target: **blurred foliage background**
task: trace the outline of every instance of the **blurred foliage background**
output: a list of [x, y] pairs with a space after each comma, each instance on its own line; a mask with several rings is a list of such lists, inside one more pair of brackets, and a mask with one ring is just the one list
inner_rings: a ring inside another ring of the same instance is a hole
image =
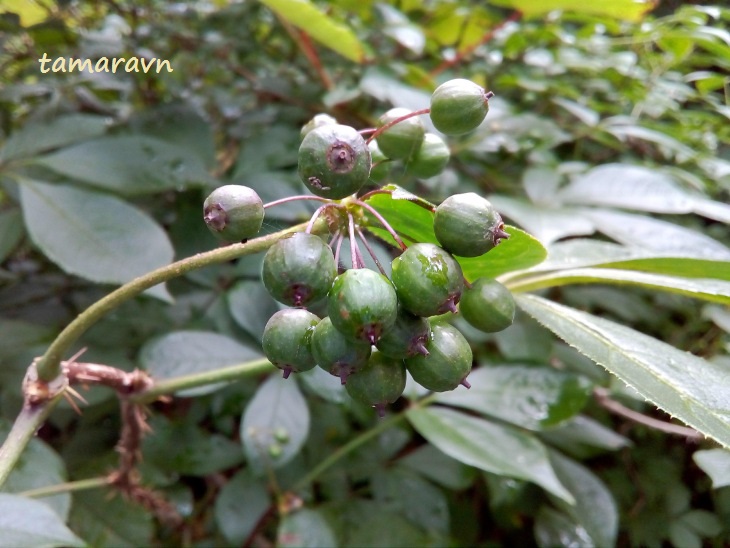
[[[390, 106], [424, 109], [435, 86], [450, 78], [468, 78], [495, 92], [487, 118], [476, 132], [449, 140], [453, 160], [441, 176], [419, 181], [394, 162], [383, 179], [437, 202], [453, 193], [474, 191], [489, 197], [507, 220], [538, 238], [554, 258], [581, 263], [585, 238], [634, 253], [715, 261], [716, 278], [729, 280], [730, 238], [730, 10], [719, 5], [673, 2], [545, 0], [227, 1], [104, 0], [99, 2], [20, 0], [4, 5], [0, 20], [0, 408], [6, 429], [22, 404], [20, 385], [27, 366], [76, 315], [115, 286], [163, 264], [216, 246], [201, 220], [201, 203], [210, 189], [227, 181], [249, 185], [266, 201], [305, 192], [295, 173], [300, 126], [321, 111], [358, 128], [370, 127]], [[316, 373], [284, 386], [272, 375], [202, 389], [152, 406], [151, 430], [142, 447], [141, 477], [175, 506], [185, 524], [173, 529], [139, 506], [96, 488], [42, 498], [76, 535], [93, 546], [186, 545], [510, 546], [724, 546], [730, 542], [730, 466], [727, 452], [709, 441], [668, 434], [609, 412], [601, 395], [664, 423], [672, 419], [523, 314], [511, 329], [496, 335], [480, 334], [459, 323], [469, 336], [485, 387], [480, 404], [458, 403], [462, 391], [443, 403], [468, 408], [477, 452], [501, 455], [490, 467], [470, 462], [463, 442], [446, 437], [470, 436], [467, 419], [435, 436], [417, 420], [395, 422], [388, 428]], [[262, 328], [276, 306], [259, 281], [261, 255], [191, 273], [122, 306], [84, 335], [85, 360], [128, 369], [169, 365], [177, 374], [206, 361], [216, 367], [259, 358]], [[730, 309], [681, 295], [628, 286], [594, 284], [551, 287], [542, 296], [623, 324], [729, 369]], [[114, 394], [94, 388], [80, 417], [67, 405], [56, 410], [3, 489], [11, 493], [100, 475], [114, 469], [120, 417]], [[515, 472], [502, 423], [529, 433], [553, 468], [549, 472]], [[62, 71], [58, 58], [97, 59], [167, 59], [172, 69], [106, 72]], [[268, 211], [263, 230], [270, 232], [308, 218], [314, 208], [299, 202]], [[290, 423], [282, 435], [270, 434], [266, 451], [248, 438], [245, 423], [274, 415]], [[303, 480], [341, 446], [354, 445], [312, 483]], [[447, 421], [451, 408], [424, 409], [420, 421]], [[566, 503], [565, 488], [579, 504]]]

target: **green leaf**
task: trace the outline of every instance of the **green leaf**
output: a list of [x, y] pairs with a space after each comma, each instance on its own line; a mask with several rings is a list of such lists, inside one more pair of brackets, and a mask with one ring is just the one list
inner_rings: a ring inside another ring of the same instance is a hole
[[518, 295], [516, 299], [519, 306], [562, 339], [618, 377], [654, 404], [706, 435], [726, 446], [730, 446], [730, 396], [725, 388], [727, 383], [727, 371], [718, 365], [681, 351], [665, 343], [613, 322], [531, 295]]
[[650, 0], [613, 0], [609, 2], [586, 2], [579, 0], [489, 0], [493, 5], [511, 8], [521, 11], [527, 17], [540, 17], [552, 11], [561, 10], [584, 14], [612, 17], [617, 19], [637, 22], [641, 20], [645, 14], [655, 6]]
[[[546, 258], [547, 252], [540, 242], [520, 229], [508, 225], [505, 230], [510, 234], [510, 238], [502, 241], [499, 245], [484, 255], [472, 258], [456, 257], [464, 272], [465, 277], [471, 280], [481, 277], [495, 277], [514, 270], [526, 268], [538, 264]], [[399, 199], [394, 192], [394, 196], [387, 194], [376, 194], [367, 199], [367, 203], [375, 208], [398, 233], [409, 243], [420, 242], [438, 243], [433, 230], [433, 212], [420, 205], [416, 201], [404, 197]], [[397, 245], [387, 231], [377, 226], [369, 226], [367, 229], [393, 245]]]
[[445, 454], [434, 446], [427, 444], [399, 459], [399, 463], [418, 472], [429, 479], [449, 489], [456, 490], [462, 490], [468, 487], [473, 483], [475, 476], [473, 468], [469, 467]]
[[582, 377], [545, 367], [535, 367], [515, 365], [479, 367], [469, 375], [470, 390], [439, 393], [435, 396], [437, 402], [463, 408], [485, 414], [531, 430], [540, 430], [552, 427], [572, 417], [580, 411], [586, 403], [591, 390], [591, 384]]
[[[2, 491], [10, 493], [17, 493], [28, 490], [60, 484], [68, 480], [64, 460], [44, 442], [37, 438], [31, 440], [18, 462], [13, 469], [10, 475], [2, 487]], [[71, 504], [71, 495], [67, 492], [37, 499], [50, 507], [62, 521], [67, 520]], [[2, 432], [1, 438], [6, 439], [7, 432]]]
[[585, 416], [579, 415], [570, 420], [559, 425], [555, 428], [540, 433], [540, 437], [551, 445], [577, 458], [587, 458], [606, 451], [615, 451], [622, 448], [631, 446], [632, 442], [627, 438], [618, 434], [595, 420]]
[[290, 24], [300, 29], [320, 43], [353, 62], [362, 63], [365, 59], [364, 47], [350, 28], [344, 24], [330, 17], [318, 9], [314, 4], [307, 0], [259, 0], [265, 5]]
[[286, 380], [276, 374], [269, 377], [260, 387], [244, 411], [240, 428], [240, 434], [244, 450], [249, 462], [254, 469], [260, 472], [273, 468], [279, 468], [293, 459], [300, 451], [309, 434], [310, 416], [308, 407], [298, 387], [295, 376]]
[[0, 213], [0, 263], [4, 262], [11, 252], [15, 249], [22, 239], [24, 234], [24, 227], [20, 209], [14, 208]]
[[339, 404], [343, 403], [349, 399], [347, 392], [343, 389], [339, 377], [332, 375], [325, 371], [320, 367], [315, 367], [308, 371], [297, 374], [297, 378], [313, 393], [328, 401]]
[[700, 232], [665, 221], [641, 215], [631, 214], [608, 210], [591, 210], [585, 209], [581, 212], [592, 221], [598, 230], [618, 242], [628, 246], [645, 248], [661, 252], [672, 252], [680, 255], [689, 255], [711, 259], [730, 260], [730, 249], [716, 240]]
[[57, 514], [42, 502], [15, 495], [0, 493], [0, 548], [24, 548], [74, 546], [83, 547], [87, 544], [70, 531]]
[[594, 546], [588, 533], [581, 525], [575, 523], [574, 519], [563, 512], [554, 509], [544, 505], [539, 511], [536, 518], [534, 526], [534, 532], [537, 544], [541, 548], [552, 548], [556, 546]]
[[571, 506], [559, 499], [554, 500], [554, 504], [587, 532], [595, 546], [614, 546], [617, 538], [619, 522], [617, 505], [611, 493], [600, 479], [585, 467], [576, 462], [553, 451], [550, 455], [553, 468], [561, 482], [575, 498], [576, 504]]
[[531, 481], [569, 503], [574, 503], [573, 497], [560, 482], [551, 467], [546, 449], [536, 438], [518, 429], [494, 423], [446, 408], [415, 408], [407, 411], [407, 417], [417, 431], [431, 443], [446, 454], [466, 464], [500, 475]]
[[227, 294], [228, 307], [232, 316], [238, 325], [259, 341], [262, 337], [266, 323], [271, 316], [279, 310], [279, 306], [260, 281], [244, 280], [238, 282]]
[[277, 534], [277, 546], [284, 548], [306, 547], [317, 548], [333, 548], [339, 545], [327, 521], [318, 511], [305, 508], [295, 512], [287, 514], [280, 522]]
[[95, 489], [78, 492], [74, 494], [70, 525], [93, 547], [135, 548], [148, 545], [153, 534], [153, 521], [152, 514], [140, 505], [119, 496], [111, 496], [111, 489]]
[[374, 499], [385, 508], [403, 515], [412, 523], [433, 536], [447, 537], [450, 527], [448, 501], [441, 490], [415, 473], [403, 467], [396, 467], [388, 469], [381, 469], [373, 476], [371, 483]]
[[185, 148], [151, 137], [141, 135], [106, 137], [72, 146], [39, 158], [34, 162], [62, 175], [107, 190], [126, 195], [148, 194], [171, 190], [179, 190], [204, 185], [210, 180], [200, 156], [193, 155]]
[[718, 489], [730, 485], [730, 451], [726, 449], [711, 449], [707, 450], [698, 450], [693, 453], [693, 460], [712, 480], [713, 489]]
[[[263, 355], [260, 350], [245, 346], [231, 338], [217, 333], [187, 330], [173, 332], [146, 343], [140, 353], [139, 360], [143, 367], [156, 379], [168, 379], [196, 373], [211, 372], [224, 367], [238, 364], [259, 358]], [[198, 396], [214, 392], [228, 383], [215, 383], [179, 391], [178, 395], [184, 397]]]
[[82, 114], [73, 114], [59, 117], [45, 123], [34, 123], [23, 126], [17, 131], [11, 135], [0, 150], [0, 164], [16, 159], [31, 156], [36, 154], [96, 137], [104, 133], [110, 120], [104, 117]]
[[230, 545], [242, 546], [270, 506], [272, 501], [265, 482], [258, 478], [254, 478], [249, 470], [244, 469], [231, 478], [223, 487], [215, 501], [215, 521]]
[[619, 270], [611, 268], [582, 268], [584, 269], [564, 270], [549, 273], [523, 277], [518, 281], [506, 284], [512, 292], [522, 292], [533, 291], [544, 288], [575, 284], [588, 284], [605, 283], [621, 285], [635, 285], [655, 289], [663, 290], [705, 300], [723, 303], [730, 303], [730, 282], [726, 281], [709, 279], [691, 279], [626, 270]]
[[[112, 196], [68, 186], [44, 183], [24, 179], [20, 186], [22, 207], [26, 225], [32, 239], [45, 255], [68, 273], [78, 275], [95, 282], [122, 284], [159, 267], [169, 264], [173, 258], [173, 249], [164, 231], [144, 212]], [[168, 300], [169, 296], [163, 285], [148, 290], [148, 294]]]
[[516, 279], [526, 276], [531, 276], [533, 272], [588, 267], [610, 268], [648, 272], [690, 278], [712, 278], [730, 281], [730, 260], [722, 260], [697, 257], [697, 251], [687, 250], [687, 252], [663, 251], [626, 247], [618, 244], [585, 239], [577, 239], [550, 245], [547, 260], [527, 271], [516, 273], [507, 279]]
[[688, 213], [692, 211], [692, 197], [677, 185], [672, 177], [658, 170], [645, 167], [626, 164], [604, 164], [591, 169], [558, 192], [558, 199], [572, 204], [605, 206], [663, 213]]
[[174, 421], [156, 415], [149, 423], [154, 434], [144, 438], [142, 445], [145, 462], [150, 464], [168, 473], [172, 472], [185, 475], [204, 476], [221, 472], [241, 463], [244, 459], [240, 444], [220, 434], [212, 434], [196, 425], [192, 420], [182, 418]]

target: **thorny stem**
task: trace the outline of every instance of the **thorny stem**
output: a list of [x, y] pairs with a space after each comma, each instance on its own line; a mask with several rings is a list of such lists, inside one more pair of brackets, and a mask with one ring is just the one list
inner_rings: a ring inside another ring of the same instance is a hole
[[377, 218], [377, 219], [390, 234], [397, 243], [402, 250], [406, 250], [407, 247], [395, 231], [390, 225], [382, 216], [380, 213], [367, 203], [357, 199], [352, 202], [368, 210], [371, 214]]
[[395, 125], [404, 121], [410, 118], [421, 115], [430, 113], [430, 108], [426, 108], [417, 110], [395, 119], [376, 129], [365, 142], [369, 144], [374, 139], [387, 130]]
[[371, 257], [380, 271], [384, 276], [387, 276], [382, 266], [373, 250], [362, 231], [361, 231], [359, 227], [356, 230], [359, 237], [369, 253]]

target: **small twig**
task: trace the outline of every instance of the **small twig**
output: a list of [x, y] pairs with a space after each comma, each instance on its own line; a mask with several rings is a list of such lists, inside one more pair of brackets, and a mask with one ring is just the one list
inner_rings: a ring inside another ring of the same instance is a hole
[[406, 250], [407, 247], [395, 231], [391, 226], [382, 216], [377, 210], [368, 204], [360, 200], [357, 199], [352, 202], [366, 209], [377, 218], [377, 219], [390, 234], [397, 243], [402, 250]]
[[335, 251], [334, 259], [339, 273], [339, 268], [340, 264], [339, 260], [342, 243], [344, 239], [344, 235], [340, 233], [337, 240]]
[[358, 134], [359, 133], [364, 136], [372, 133], [376, 131], [378, 129], [376, 128], [365, 128], [358, 130]]
[[368, 192], [363, 195], [359, 198], [362, 202], [366, 200], [372, 196], [378, 194], [387, 194], [392, 196], [393, 192], [392, 190], [388, 189], [379, 188]]
[[669, 434], [685, 437], [692, 441], [701, 441], [702, 435], [697, 431], [691, 428], [682, 426], [652, 418], [633, 410], [614, 400], [609, 396], [609, 392], [606, 388], [596, 387], [593, 392], [595, 398], [598, 404], [615, 414], [637, 423], [663, 432]]
[[349, 236], [351, 252], [351, 258], [352, 268], [355, 269], [363, 268], [364, 266], [358, 245], [355, 237], [354, 220], [352, 214], [348, 212], [348, 220]]
[[421, 115], [430, 113], [430, 108], [426, 108], [417, 110], [395, 119], [376, 129], [365, 142], [369, 144], [374, 139], [387, 130], [395, 125], [404, 121], [410, 118]]
[[264, 204], [263, 207], [265, 209], [275, 206], [290, 202], [301, 200], [313, 200], [328, 203], [332, 202], [328, 199], [317, 196], [303, 195], [296, 195], [277, 200]]
[[357, 233], [370, 255], [373, 260], [380, 271], [384, 276], [388, 276], [387, 275], [372, 248], [367, 240], [365, 236], [359, 227], [356, 228]]

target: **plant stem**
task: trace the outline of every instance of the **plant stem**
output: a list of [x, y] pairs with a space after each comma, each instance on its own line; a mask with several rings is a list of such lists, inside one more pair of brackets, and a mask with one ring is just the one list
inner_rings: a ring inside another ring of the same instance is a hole
[[355, 200], [352, 202], [368, 210], [381, 224], [390, 234], [402, 250], [408, 249], [407, 247], [403, 242], [399, 236], [391, 226], [379, 212], [374, 208], [365, 202], [359, 200]]
[[359, 435], [343, 446], [338, 449], [312, 469], [295, 483], [292, 489], [295, 491], [302, 489], [311, 483], [323, 473], [341, 459], [387, 429], [403, 421], [406, 417], [408, 411], [430, 405], [436, 396], [432, 394], [421, 399], [415, 402], [407, 409], [386, 419], [380, 420], [375, 426]]
[[54, 406], [64, 396], [61, 390], [52, 398], [35, 405], [24, 404], [23, 408], [17, 417], [8, 436], [0, 449], [0, 487], [4, 484], [14, 467], [23, 451], [36, 432], [46, 420]]
[[274, 370], [272, 365], [266, 357], [231, 366], [203, 372], [165, 379], [156, 382], [148, 389], [132, 395], [128, 398], [130, 402], [139, 404], [152, 402], [161, 396], [174, 393], [182, 390], [222, 382], [226, 382], [238, 380], [244, 377], [256, 375]]
[[291, 196], [270, 202], [263, 205], [263, 208], [266, 209], [279, 205], [296, 201], [307, 200], [319, 201], [326, 203], [332, 203], [331, 200], [317, 196], [303, 195], [297, 195], [295, 196]]
[[33, 489], [17, 493], [18, 495], [33, 498], [40, 498], [63, 493], [67, 493], [105, 487], [109, 487], [109, 480], [107, 476], [99, 477], [69, 482]]
[[399, 123], [400, 123], [410, 118], [421, 115], [430, 113], [430, 108], [425, 108], [418, 110], [414, 111], [393, 120], [380, 127], [370, 135], [370, 136], [365, 143], [369, 143], [380, 135], [388, 129]]
[[[290, 233], [303, 230], [307, 225], [303, 223], [275, 233], [254, 239], [242, 244], [234, 244], [195, 255], [165, 266], [132, 280], [93, 304], [73, 320], [53, 341], [37, 365], [39, 379], [47, 382], [57, 377], [61, 373], [60, 363], [64, 355], [83, 333], [113, 309], [138, 295], [147, 289], [196, 269], [232, 260], [247, 255], [256, 253], [267, 249], [277, 241]], [[321, 223], [318, 229], [324, 231], [326, 227], [326, 223]]]

